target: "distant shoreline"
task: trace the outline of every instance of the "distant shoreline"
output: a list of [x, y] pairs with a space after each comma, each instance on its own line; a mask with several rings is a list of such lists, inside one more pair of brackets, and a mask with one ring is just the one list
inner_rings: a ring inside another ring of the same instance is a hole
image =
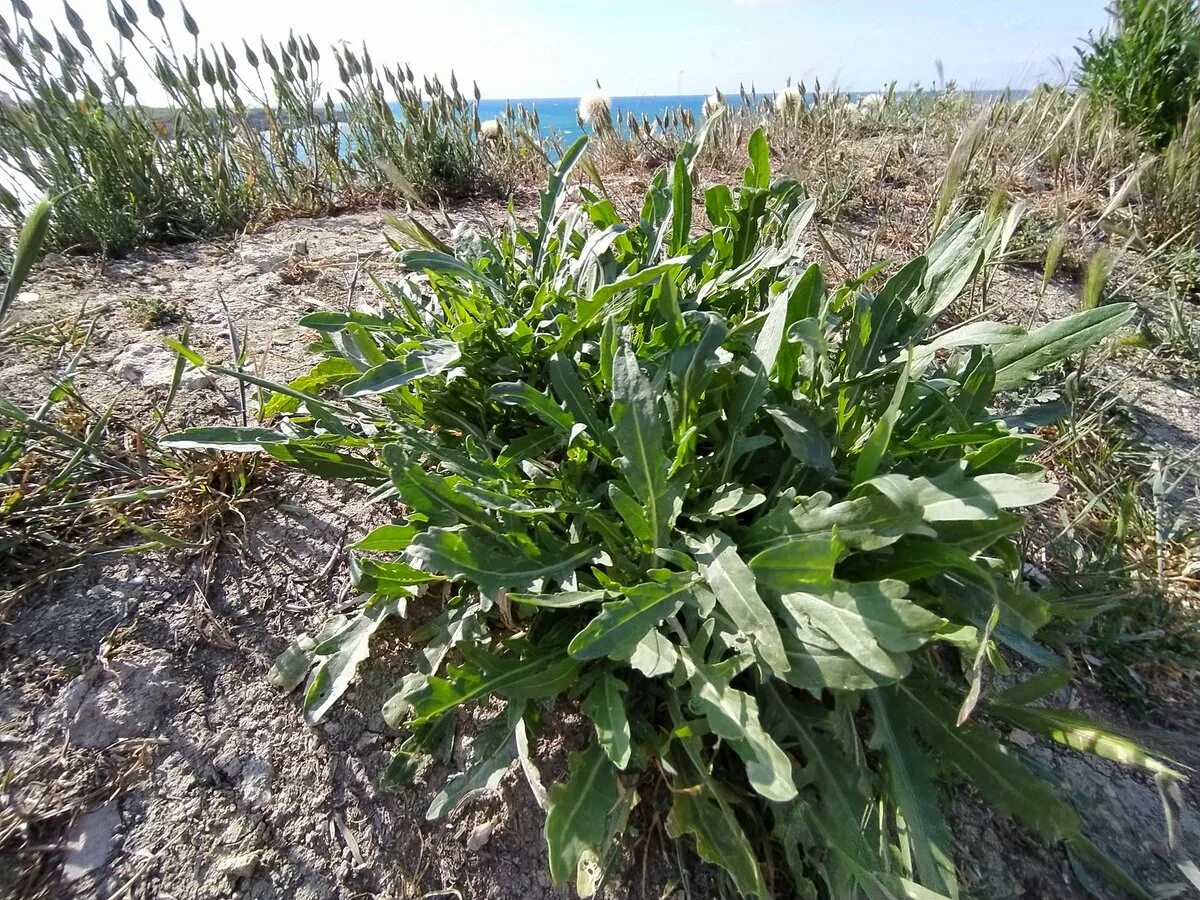
[[[481, 120], [502, 117], [507, 109], [522, 107], [531, 112], [536, 111], [543, 131], [556, 131], [569, 136], [578, 132], [576, 113], [579, 97], [526, 97], [522, 98], [482, 98], [478, 103], [478, 114]], [[650, 119], [682, 109], [687, 110], [699, 118], [707, 95], [699, 94], [646, 94], [642, 95], [614, 95], [610, 98], [614, 112], [619, 111], [623, 117], [630, 113], [639, 118], [645, 116]], [[1029, 89], [961, 89], [957, 93], [981, 100], [1008, 95], [1015, 99], [1028, 95]], [[163, 122], [168, 134], [174, 134], [174, 119], [181, 111], [168, 107], [144, 107], [151, 121]], [[252, 127], [262, 131], [268, 130], [267, 116], [260, 107], [247, 107], [246, 117]], [[835, 96], [854, 103], [863, 96], [885, 93], [881, 91], [822, 91], [824, 97]], [[926, 95], [937, 92], [933, 88], [895, 89], [895, 96]], [[348, 121], [341, 105], [334, 107], [334, 121], [343, 122]], [[753, 94], [760, 102], [769, 100], [776, 92], [759, 92]], [[324, 107], [314, 107], [314, 114], [320, 122], [326, 121]], [[735, 104], [741, 91], [722, 92]], [[817, 97], [814, 91], [807, 91], [808, 103], [816, 103]], [[398, 113], [400, 107], [393, 101], [392, 111]]]

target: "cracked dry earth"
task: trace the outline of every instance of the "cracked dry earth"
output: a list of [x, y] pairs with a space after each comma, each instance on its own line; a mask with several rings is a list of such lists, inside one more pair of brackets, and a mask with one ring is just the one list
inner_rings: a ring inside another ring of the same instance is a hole
[[[382, 719], [381, 705], [412, 653], [403, 624], [381, 631], [354, 687], [317, 729], [305, 726], [297, 700], [267, 685], [266, 670], [292, 637], [354, 606], [342, 547], [389, 517], [387, 509], [368, 506], [363, 489], [268, 468], [256, 499], [233, 518], [215, 556], [200, 558], [186, 550], [97, 556], [19, 602], [0, 626], [0, 762], [0, 895], [17, 898], [256, 898], [461, 897], [469, 900], [564, 897], [544, 873], [543, 814], [515, 766], [497, 790], [475, 799], [448, 822], [427, 823], [423, 813], [453, 767], [434, 766], [402, 793], [381, 794], [375, 786], [398, 740]], [[212, 361], [229, 358], [226, 312], [247, 332], [251, 359], [265, 376], [285, 381], [311, 364], [299, 318], [305, 312], [373, 301], [369, 272], [385, 274], [391, 266], [380, 214], [288, 222], [234, 241], [149, 251], [98, 269], [96, 262], [50, 258], [20, 297], [15, 316], [33, 334], [50, 336], [76, 318], [92, 330], [75, 382], [93, 406], [114, 405], [114, 422], [148, 424], [167, 391], [173, 359], [161, 342], [188, 323], [193, 346]], [[1104, 849], [1166, 896], [1189, 891], [1177, 860], [1200, 857], [1195, 822], [1185, 811], [1180, 851], [1167, 850], [1161, 801], [1149, 777], [1048, 745], [1035, 745], [1036, 758], [1066, 781]], [[987, 812], [968, 790], [955, 794], [952, 817], [960, 868], [976, 897], [1085, 897], [1089, 890], [1061, 848], [1043, 846], [1018, 827]], [[710, 872], [666, 846], [647, 828], [606, 897], [682, 897], [681, 878], [694, 898], [717, 896]], [[1194, 385], [1162, 385], [1132, 366], [1126, 374], [1135, 420], [1144, 415], [1150, 439], [1194, 447], [1200, 437], [1200, 405]], [[70, 357], [45, 340], [0, 346], [5, 394], [27, 408], [39, 403]], [[237, 423], [239, 398], [235, 385], [200, 376], [184, 384], [168, 426]], [[564, 774], [566, 753], [588, 739], [572, 709], [547, 710], [548, 727], [534, 754], [547, 784]], [[1014, 312], [1030, 308], [1037, 276], [1016, 269], [997, 280]], [[1057, 699], [1122, 719], [1085, 685]], [[476, 204], [456, 212], [459, 218], [503, 217], [500, 204]], [[463, 716], [453, 762], [464, 761], [475, 722]], [[1197, 723], [1194, 701], [1163, 713], [1174, 723]], [[1070, 284], [1054, 287], [1046, 311], [1072, 305]], [[1171, 746], [1183, 763], [1200, 761], [1194, 744]], [[163, 312], [160, 325], [146, 327], [147, 309]], [[1186, 786], [1182, 800], [1195, 807], [1197, 788]], [[1183, 675], [1177, 697], [1195, 694]]]

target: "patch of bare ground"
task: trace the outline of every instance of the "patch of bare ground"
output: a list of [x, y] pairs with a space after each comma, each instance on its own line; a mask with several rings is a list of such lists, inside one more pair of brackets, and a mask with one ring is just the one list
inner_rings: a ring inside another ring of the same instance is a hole
[[[271, 688], [264, 677], [271, 662], [295, 635], [354, 605], [342, 548], [389, 515], [355, 487], [266, 469], [254, 500], [225, 522], [215, 553], [198, 556], [185, 550], [99, 557], [63, 573], [12, 608], [0, 630], [5, 689], [0, 695], [0, 791], [0, 894], [22, 898], [83, 897], [378, 897], [549, 898], [567, 895], [549, 884], [544, 864], [543, 813], [516, 766], [496, 791], [472, 801], [447, 823], [426, 823], [424, 812], [451, 769], [436, 765], [400, 793], [381, 793], [376, 785], [399, 738], [383, 721], [381, 706], [412, 653], [403, 624], [377, 637], [393, 651], [373, 654], [350, 693], [316, 729], [305, 726], [298, 701]], [[83, 396], [136, 427], [149, 427], [168, 390], [160, 371], [173, 360], [161, 341], [188, 326], [193, 347], [215, 362], [229, 357], [228, 318], [247, 334], [251, 365], [263, 376], [286, 381], [312, 364], [298, 319], [307, 312], [376, 302], [369, 275], [387, 273], [392, 263], [380, 213], [288, 222], [233, 240], [146, 252], [99, 267], [91, 261], [51, 260], [29, 284], [15, 312], [18, 329], [0, 348], [5, 395], [27, 408], [40, 402], [91, 329], [75, 379]], [[1106, 851], [1154, 887], [1183, 882], [1165, 842], [1163, 810], [1152, 781], [1136, 772], [1046, 745], [1028, 744], [1035, 757], [1060, 777]], [[1088, 888], [1061, 848], [1043, 846], [962, 791], [954, 796], [953, 819], [960, 865], [975, 897], [1086, 897]], [[686, 876], [692, 897], [716, 897], [711, 874], [692, 859], [679, 859], [653, 820], [644, 822], [609, 897], [677, 897]], [[1196, 445], [1200, 419], [1194, 384], [1163, 384], [1126, 357], [1110, 365], [1131, 389], [1127, 403], [1147, 424], [1148, 439], [1166, 446]], [[1078, 303], [1070, 280], [1056, 280], [1038, 304], [1039, 272], [1015, 267], [999, 273], [986, 299], [989, 314], [1021, 322], [1063, 314]], [[240, 422], [237, 386], [214, 379], [186, 386], [169, 413], [168, 427]], [[534, 754], [548, 783], [565, 771], [565, 752], [583, 739], [579, 719], [567, 705], [546, 712], [550, 727]], [[861, 253], [861, 235], [848, 227], [829, 230], [834, 253]], [[1069, 702], [1120, 719], [1099, 691], [1085, 686]], [[455, 218], [499, 220], [506, 212], [499, 202], [454, 209]], [[1179, 690], [1176, 720], [1196, 723], [1196, 692]], [[1200, 857], [1193, 819], [1182, 819], [1183, 856]], [[637, 192], [641, 177], [634, 172], [609, 186], [619, 197]], [[464, 717], [454, 755], [460, 761], [477, 723]], [[1171, 745], [1181, 763], [1200, 763], [1196, 746]], [[1012, 734], [1014, 745], [1025, 748], [1029, 736]]]

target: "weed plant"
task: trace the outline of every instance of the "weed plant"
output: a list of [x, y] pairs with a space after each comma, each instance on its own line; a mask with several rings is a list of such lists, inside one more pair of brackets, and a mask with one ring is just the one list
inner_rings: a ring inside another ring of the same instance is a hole
[[[462, 225], [445, 241], [412, 222], [383, 314], [321, 312], [305, 317], [325, 358], [289, 386], [241, 373], [243, 381], [275, 391], [263, 411], [275, 425], [192, 429], [162, 439], [177, 450], [262, 453], [324, 477], [360, 480], [402, 513], [355, 544], [350, 571], [365, 605], [290, 646], [270, 675], [284, 689], [304, 685], [305, 717], [316, 723], [345, 690], [385, 621], [419, 612], [416, 664], [384, 707], [387, 719], [407, 733], [383, 780], [399, 786], [449, 747], [463, 706], [502, 704], [474, 741], [472, 759], [430, 804], [429, 819], [450, 814], [520, 761], [536, 795], [545, 799], [550, 875], [588, 897], [602, 884], [635, 807], [645, 803], [747, 896], [957, 896], [960, 889], [944, 810], [948, 785], [961, 780], [1048, 841], [1064, 841], [1134, 895], [1147, 895], [1097, 849], [1052, 781], [1003, 735], [1009, 726], [1153, 772], [1166, 790], [1179, 773], [1116, 731], [1043, 701], [1070, 677], [1069, 656], [1038, 637], [1064, 615], [1058, 602], [1029, 589], [1016, 543], [1024, 515], [1058, 491], [1032, 457], [1042, 442], [1027, 429], [1040, 408], [1021, 401], [1032, 378], [1109, 335], [1133, 314], [1127, 305], [1099, 305], [1034, 330], [982, 320], [939, 331], [939, 317], [1000, 257], [1013, 217], [969, 213], [949, 219], [926, 251], [880, 284], [877, 270], [833, 286], [803, 252], [815, 205], [793, 178], [773, 178], [763, 132], [749, 136], [750, 164], [737, 191], [719, 183], [703, 191], [705, 227], [693, 220], [694, 168], [705, 130], [653, 179], [638, 218], [622, 222], [610, 202], [585, 189], [581, 206], [564, 203], [566, 181], [585, 151], [583, 139], [568, 149], [542, 195], [537, 223], [485, 234]], [[531, 749], [546, 703], [568, 704], [588, 719], [593, 740], [571, 756], [567, 778], [544, 791]]]

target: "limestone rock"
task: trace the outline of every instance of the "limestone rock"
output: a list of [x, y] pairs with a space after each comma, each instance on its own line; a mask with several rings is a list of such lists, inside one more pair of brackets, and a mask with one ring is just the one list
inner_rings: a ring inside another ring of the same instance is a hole
[[116, 802], [111, 802], [103, 806], [80, 816], [68, 832], [62, 874], [64, 881], [73, 882], [104, 866], [110, 856], [116, 832], [122, 822]]
[[[114, 361], [109, 369], [110, 374], [136, 385], [148, 388], [169, 388], [173, 378], [176, 361], [176, 356], [165, 348], [136, 342], [128, 346]], [[213, 387], [213, 377], [202, 371], [192, 368], [184, 371], [180, 383], [180, 390], [189, 391]]]

